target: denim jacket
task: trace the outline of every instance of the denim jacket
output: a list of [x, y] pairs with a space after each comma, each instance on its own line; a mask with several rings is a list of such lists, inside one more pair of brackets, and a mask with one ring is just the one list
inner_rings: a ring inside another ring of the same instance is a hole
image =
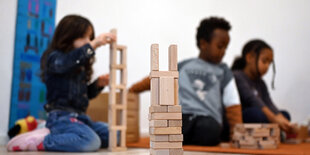
[[[47, 57], [46, 66], [44, 73], [44, 79], [47, 89], [47, 103], [44, 107], [47, 112], [54, 110], [63, 110], [80, 113], [84, 113], [87, 108], [89, 103], [89, 99], [96, 97], [104, 87], [97, 87], [97, 79], [89, 85], [87, 84], [86, 77], [85, 64], [93, 57], [95, 53], [92, 47], [88, 44], [83, 46], [67, 53], [56, 51], [51, 52]], [[82, 71], [77, 72], [78, 69]]]

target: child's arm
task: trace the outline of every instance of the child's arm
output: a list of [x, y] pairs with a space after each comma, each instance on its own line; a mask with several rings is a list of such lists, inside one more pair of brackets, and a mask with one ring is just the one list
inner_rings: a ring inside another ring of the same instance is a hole
[[281, 113], [275, 114], [266, 106], [265, 105], [262, 109], [263, 112], [267, 117], [270, 122], [279, 124], [280, 128], [287, 132], [290, 132], [292, 129], [292, 125], [290, 123]]
[[92, 83], [93, 84], [88, 85], [87, 91], [88, 95], [88, 98], [91, 99], [97, 96], [104, 88], [106, 86], [109, 84], [109, 74], [106, 74], [101, 76]]
[[47, 70], [52, 73], [56, 73], [61, 74], [68, 72], [73, 71], [73, 69], [77, 67], [85, 64], [90, 58], [94, 56], [95, 53], [93, 49], [90, 45], [91, 44], [87, 44], [70, 52], [66, 53], [55, 51], [50, 54], [47, 59]]
[[150, 80], [148, 76], [146, 77], [140, 81], [136, 83], [129, 88], [129, 91], [135, 93], [140, 93], [147, 90], [150, 90]]
[[223, 101], [225, 108], [225, 112], [226, 116], [230, 129], [230, 134], [232, 137], [234, 127], [236, 124], [243, 123], [242, 118], [242, 112], [238, 92], [234, 78], [232, 78], [228, 83], [224, 89], [223, 92]]

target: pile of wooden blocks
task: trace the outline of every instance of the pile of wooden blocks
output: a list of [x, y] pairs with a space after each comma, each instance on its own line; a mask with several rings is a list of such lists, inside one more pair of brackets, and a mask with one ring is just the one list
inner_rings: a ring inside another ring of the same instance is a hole
[[[118, 46], [116, 42], [112, 42], [110, 48], [110, 71], [109, 90], [110, 88], [109, 97], [109, 107], [108, 111], [109, 127], [109, 151], [123, 151], [127, 150], [126, 146], [127, 112], [127, 86], [126, 88], [127, 82], [127, 47], [125, 46], [119, 45]], [[121, 72], [120, 73], [120, 80], [117, 84], [117, 71]], [[117, 97], [116, 95], [118, 91], [120, 95], [120, 102], [117, 102]], [[120, 59], [118, 64], [117, 58], [117, 54], [119, 50]], [[110, 31], [116, 35], [116, 30], [114, 29]]]
[[232, 138], [233, 146], [237, 148], [250, 149], [275, 149], [277, 148], [279, 143], [280, 143], [280, 130], [278, 125], [276, 124], [237, 124], [236, 126], [235, 124], [233, 136]]
[[151, 105], [149, 109], [149, 122], [150, 144], [150, 151], [151, 155], [183, 155], [182, 143], [183, 139], [182, 130], [182, 109], [180, 105], [178, 105], [178, 81], [177, 58], [177, 46], [172, 44], [169, 48], [169, 71], [159, 71], [159, 59], [158, 57], [159, 53], [158, 44], [152, 44], [151, 49], [151, 71], [150, 75], [151, 83]]
[[308, 126], [302, 125], [294, 124], [292, 125], [293, 127], [293, 131], [290, 132], [292, 133], [286, 133], [286, 136], [285, 143], [292, 144], [299, 144], [303, 142], [307, 142], [308, 134]]

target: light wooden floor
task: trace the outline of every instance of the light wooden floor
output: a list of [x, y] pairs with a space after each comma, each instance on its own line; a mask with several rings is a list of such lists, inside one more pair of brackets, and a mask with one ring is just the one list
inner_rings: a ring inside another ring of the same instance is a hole
[[[97, 152], [85, 153], [73, 153], [55, 152], [7, 152], [6, 147], [4, 146], [0, 146], [0, 155], [52, 155], [56, 154], [75, 155], [148, 155], [150, 154], [148, 149], [128, 149], [127, 151], [123, 152], [109, 152], [108, 150], [104, 149], [101, 150]], [[215, 155], [228, 155], [226, 154], [216, 153], [198, 152], [192, 152], [186, 151], [185, 150], [184, 155]]]

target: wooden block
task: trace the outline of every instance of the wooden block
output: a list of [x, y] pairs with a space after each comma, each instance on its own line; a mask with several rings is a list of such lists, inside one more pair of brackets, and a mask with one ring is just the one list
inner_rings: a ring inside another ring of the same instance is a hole
[[244, 139], [244, 135], [242, 133], [238, 132], [234, 132], [232, 138], [234, 140], [240, 140]]
[[277, 147], [277, 142], [274, 140], [262, 140], [264, 141], [259, 141], [259, 148], [262, 149], [276, 149]]
[[249, 123], [245, 123], [244, 125], [243, 123], [244, 128], [262, 128], [262, 124]]
[[303, 125], [300, 125], [298, 129], [297, 136], [298, 139], [304, 140], [308, 138], [308, 127]]
[[182, 120], [182, 113], [152, 113], [151, 115], [150, 113], [149, 119], [152, 120]]
[[268, 128], [255, 128], [252, 133], [252, 136], [257, 137], [266, 137], [270, 136], [270, 129]]
[[276, 145], [276, 141], [274, 140], [262, 140], [258, 142], [260, 143], [258, 144], [263, 145]]
[[168, 120], [168, 126], [171, 127], [182, 127], [182, 120]]
[[168, 127], [154, 128], [150, 127], [149, 130], [150, 130], [149, 133], [152, 134], [164, 135], [169, 134], [181, 134], [182, 132], [182, 128], [180, 127]]
[[271, 128], [270, 131], [270, 136], [279, 137], [280, 137], [280, 129], [278, 128]]
[[175, 45], [170, 45], [169, 48], [169, 71], [176, 71], [178, 70], [177, 61], [177, 46]]
[[127, 108], [126, 104], [114, 104], [110, 106], [109, 109], [118, 110], [122, 109], [123, 110], [127, 109]]
[[276, 145], [262, 145], [258, 147], [261, 149], [277, 149], [278, 146]]
[[171, 155], [170, 152], [170, 150], [168, 149], [150, 149], [150, 154], [153, 155]]
[[152, 127], [168, 127], [168, 121], [166, 120], [150, 120], [149, 122], [149, 126]]
[[176, 135], [169, 135], [169, 142], [182, 142], [183, 140], [183, 134], [180, 134]]
[[169, 149], [169, 155], [183, 155], [183, 149]]
[[232, 143], [232, 147], [236, 148], [240, 148], [240, 145], [238, 140], [233, 140]]
[[159, 78], [152, 78], [151, 81], [151, 105], [159, 105]]
[[121, 70], [126, 68], [127, 66], [123, 64], [114, 64], [110, 66], [113, 70], [114, 69]]
[[246, 130], [243, 125], [244, 124], [236, 124], [234, 127], [234, 133], [238, 133], [243, 134], [247, 131]]
[[167, 113], [168, 111], [168, 106], [164, 106], [154, 105], [153, 107], [153, 105], [149, 107], [149, 113]]
[[291, 138], [292, 139], [287, 139], [286, 138], [285, 143], [290, 144], [298, 144], [302, 143], [302, 140], [301, 139]]
[[279, 128], [279, 125], [274, 123], [266, 123], [261, 125], [263, 126], [261, 127], [266, 128]]
[[135, 143], [139, 141], [139, 134], [138, 133], [136, 134], [126, 132], [126, 143]]
[[257, 145], [240, 145], [240, 147], [238, 148], [245, 149], [259, 149], [259, 146]]
[[167, 135], [150, 135], [150, 141], [157, 142], [168, 142], [169, 140], [169, 136]]
[[157, 44], [152, 44], [151, 47], [151, 62], [150, 60], [151, 64], [151, 71], [158, 71], [159, 69], [159, 45]]
[[169, 149], [178, 148], [182, 148], [182, 142], [152, 142], [151, 140], [150, 144], [150, 148], [157, 149]]
[[126, 86], [127, 84], [127, 68], [125, 68], [120, 71], [121, 72], [121, 76], [120, 78], [121, 82], [120, 80], [121, 84], [122, 84]]
[[139, 94], [130, 92], [128, 92], [127, 96], [128, 104], [130, 102], [131, 103], [135, 103], [139, 101]]
[[127, 148], [125, 147], [112, 147], [114, 148], [109, 148], [109, 151], [114, 152], [128, 151], [127, 150]]
[[183, 155], [183, 149], [150, 149], [150, 154], [153, 155]]
[[231, 146], [231, 144], [230, 143], [222, 142], [220, 144], [221, 149], [222, 148], [230, 148]]
[[179, 105], [179, 95], [177, 94], [179, 94], [178, 90], [179, 92], [179, 88], [178, 79], [174, 79], [174, 95], [175, 105]]
[[242, 140], [239, 140], [239, 144], [242, 145], [257, 145], [258, 143], [254, 138], [250, 137], [246, 137]]
[[122, 131], [121, 130], [121, 134], [120, 145], [121, 143], [120, 147], [126, 148], [126, 129]]
[[182, 113], [182, 107], [179, 105], [174, 105], [172, 106], [168, 106], [168, 112], [171, 113]]
[[117, 50], [120, 50], [120, 60], [121, 58], [120, 62], [121, 64], [126, 65], [127, 63], [127, 47], [123, 45], [118, 45], [117, 48]]
[[122, 84], [118, 85], [113, 85], [111, 86], [116, 88], [115, 89], [125, 90], [126, 89], [126, 85]]
[[118, 131], [115, 130], [110, 130], [109, 128], [109, 149], [111, 150], [117, 146], [117, 140], [116, 142], [117, 136], [116, 132]]
[[109, 129], [112, 130], [124, 130], [124, 132], [127, 128], [127, 126], [121, 125], [119, 126], [109, 126]]
[[117, 44], [116, 49], [122, 51], [125, 49], [127, 49], [127, 47], [123, 45], [118, 45]]
[[174, 79], [172, 78], [161, 77], [159, 80], [160, 80], [159, 85], [160, 83], [159, 92], [159, 104], [162, 105], [172, 105], [176, 104], [174, 102]]
[[135, 133], [138, 131], [136, 128], [129, 127], [129, 129], [127, 126], [126, 131], [126, 132]]
[[135, 111], [132, 110], [128, 110], [127, 113], [127, 117], [130, 118], [137, 119], [138, 121], [139, 117], [139, 111], [135, 110]]
[[150, 75], [148, 76], [151, 78], [158, 78], [162, 77], [171, 78], [178, 79], [179, 77], [179, 72], [177, 71], [151, 71]]

